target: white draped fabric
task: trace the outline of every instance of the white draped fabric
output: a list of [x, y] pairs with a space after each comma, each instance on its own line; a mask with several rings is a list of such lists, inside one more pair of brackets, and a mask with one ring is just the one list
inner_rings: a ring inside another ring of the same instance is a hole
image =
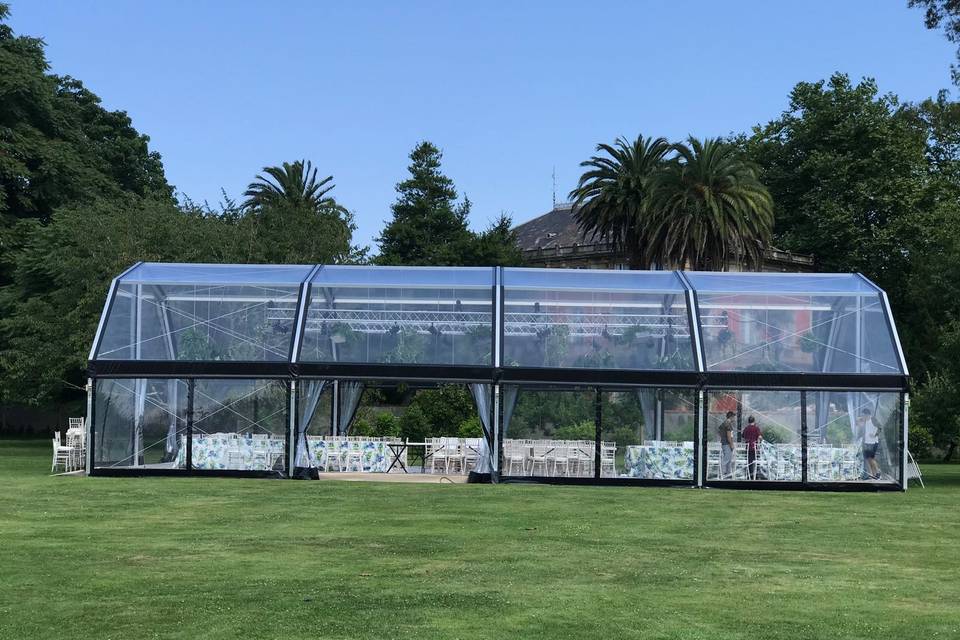
[[658, 439], [660, 434], [656, 434], [657, 405], [656, 390], [652, 388], [639, 388], [636, 393], [642, 410], [644, 425], [644, 433], [645, 439], [651, 440]]
[[492, 385], [481, 383], [473, 383], [468, 385], [475, 402], [483, 430], [484, 437], [481, 441], [475, 468], [476, 472], [485, 474], [491, 472], [491, 465], [490, 454], [493, 435], [492, 414], [491, 410], [492, 402]]
[[358, 408], [364, 388], [364, 382], [356, 380], [348, 380], [339, 382], [339, 404], [337, 434], [342, 435], [348, 435]]
[[297, 429], [296, 440], [295, 467], [308, 468], [313, 466], [313, 458], [310, 454], [308, 441], [306, 436], [320, 400], [321, 395], [327, 384], [327, 380], [309, 380], [302, 387], [304, 402]]
[[167, 381], [167, 402], [169, 418], [169, 424], [165, 441], [165, 445], [166, 459], [172, 460], [176, 458], [179, 452], [179, 447], [180, 439], [177, 433], [179, 427], [178, 422], [178, 380], [172, 379]]
[[133, 459], [130, 463], [137, 467], [142, 463], [141, 460], [143, 448], [143, 425], [147, 392], [147, 379], [138, 378], [135, 383], [135, 397], [134, 438], [132, 450], [133, 454]]

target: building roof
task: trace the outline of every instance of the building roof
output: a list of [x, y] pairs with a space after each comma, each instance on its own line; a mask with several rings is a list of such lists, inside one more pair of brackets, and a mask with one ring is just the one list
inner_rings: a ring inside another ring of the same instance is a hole
[[573, 215], [573, 203], [558, 203], [552, 210], [515, 227], [519, 247], [524, 251], [560, 247], [566, 247], [587, 242], [605, 242], [607, 238], [586, 238]]
[[[551, 211], [518, 225], [514, 228], [519, 246], [525, 257], [543, 256], [549, 254], [559, 256], [569, 253], [562, 249], [580, 248], [578, 255], [587, 253], [604, 254], [614, 254], [614, 246], [606, 235], [596, 236], [585, 234], [580, 228], [574, 216], [574, 207], [572, 203], [557, 203]], [[815, 265], [813, 256], [785, 251], [768, 245], [764, 252], [764, 258], [769, 263], [781, 265], [792, 265], [801, 269], [810, 269]]]

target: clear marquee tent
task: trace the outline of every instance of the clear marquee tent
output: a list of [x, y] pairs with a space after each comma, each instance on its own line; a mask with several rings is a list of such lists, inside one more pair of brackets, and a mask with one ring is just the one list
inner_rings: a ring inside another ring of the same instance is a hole
[[[453, 383], [469, 386], [483, 430], [478, 469], [483, 480], [744, 487], [906, 489], [907, 368], [885, 293], [862, 275], [478, 268], [137, 263], [113, 280], [89, 356], [87, 472], [93, 475], [254, 475], [292, 477], [315, 465], [310, 443], [317, 437], [348, 434], [364, 387], [385, 381], [425, 386]], [[516, 463], [516, 452], [533, 444], [540, 428], [513, 416], [522, 403], [550, 403], [569, 394], [594, 400], [595, 418], [578, 433], [596, 458], [585, 472], [558, 477]], [[763, 425], [763, 469], [745, 473], [729, 468], [720, 445], [721, 433], [732, 424], [739, 445], [749, 416]], [[211, 470], [202, 464], [203, 447], [215, 434], [269, 439], [270, 447], [260, 460], [227, 459]], [[643, 420], [612, 426], [611, 417], [624, 402], [636, 402]], [[877, 451], [868, 463], [865, 448]]]

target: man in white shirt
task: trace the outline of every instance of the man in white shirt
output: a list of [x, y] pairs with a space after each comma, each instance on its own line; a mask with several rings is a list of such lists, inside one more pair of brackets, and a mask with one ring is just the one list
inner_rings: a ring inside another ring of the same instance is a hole
[[876, 458], [877, 451], [879, 443], [879, 430], [872, 418], [872, 411], [868, 408], [863, 408], [857, 421], [862, 433], [862, 447], [865, 466], [864, 472], [869, 479], [879, 479], [881, 474]]

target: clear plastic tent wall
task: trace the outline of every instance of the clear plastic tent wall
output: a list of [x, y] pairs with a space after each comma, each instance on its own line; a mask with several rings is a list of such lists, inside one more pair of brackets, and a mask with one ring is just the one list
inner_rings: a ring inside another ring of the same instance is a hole
[[312, 279], [303, 328], [303, 338], [299, 356], [300, 361], [325, 363], [348, 362], [357, 363], [434, 364], [492, 366], [494, 271], [489, 268], [402, 267], [329, 266], [319, 270]]
[[903, 374], [892, 329], [880, 290], [860, 276], [852, 274], [691, 273], [686, 276], [696, 291], [706, 356], [706, 369], [713, 371], [760, 371]]
[[[480, 474], [496, 479], [740, 486], [905, 488], [907, 370], [885, 293], [859, 274], [810, 274], [294, 265], [222, 265], [138, 263], [113, 280], [90, 353], [88, 471], [104, 474], [245, 474], [290, 476], [329, 464], [331, 438], [347, 438], [364, 389], [379, 382], [469, 385], [484, 434], [472, 447]], [[538, 405], [584, 402], [577, 428], [530, 420]], [[549, 442], [565, 456], [556, 453], [539, 456], [536, 442]], [[396, 450], [374, 443], [378, 456], [396, 455]]]
[[308, 266], [150, 264], [138, 264], [119, 278], [94, 356], [98, 360], [258, 361], [286, 361], [290, 359], [298, 298], [301, 285], [313, 268]]

